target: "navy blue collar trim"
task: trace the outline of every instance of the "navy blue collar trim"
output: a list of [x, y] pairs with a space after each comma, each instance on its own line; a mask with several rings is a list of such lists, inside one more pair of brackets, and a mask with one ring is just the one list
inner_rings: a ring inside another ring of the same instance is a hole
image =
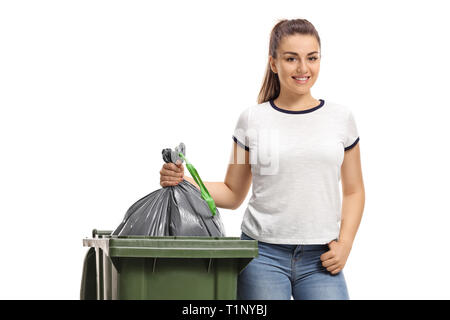
[[323, 99], [319, 99], [320, 103], [318, 106], [309, 109], [296, 111], [282, 109], [276, 106], [273, 100], [269, 100], [271, 106], [276, 110], [284, 113], [293, 114], [298, 114], [309, 113], [314, 111], [320, 108], [324, 105], [325, 101]]

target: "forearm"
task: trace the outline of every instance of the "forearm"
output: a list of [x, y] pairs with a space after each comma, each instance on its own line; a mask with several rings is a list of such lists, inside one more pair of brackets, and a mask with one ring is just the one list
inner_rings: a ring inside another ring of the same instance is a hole
[[[203, 181], [203, 183], [208, 190], [216, 205], [216, 207], [227, 209], [235, 209], [236, 199], [235, 195], [229, 187], [223, 182], [207, 182]], [[183, 178], [195, 186], [199, 190], [201, 189], [197, 184], [194, 179], [185, 175]]]
[[351, 247], [353, 243], [355, 237], [360, 224], [364, 208], [365, 200], [365, 194], [364, 189], [363, 191], [350, 194], [343, 196], [342, 207], [341, 222], [339, 240], [340, 241], [347, 244]]

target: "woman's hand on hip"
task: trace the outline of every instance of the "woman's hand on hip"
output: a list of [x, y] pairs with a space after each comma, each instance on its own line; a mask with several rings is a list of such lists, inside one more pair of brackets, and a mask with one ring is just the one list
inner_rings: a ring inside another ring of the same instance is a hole
[[344, 267], [350, 253], [351, 247], [345, 243], [334, 240], [327, 244], [330, 250], [321, 255], [322, 266], [326, 268], [331, 274], [338, 274]]

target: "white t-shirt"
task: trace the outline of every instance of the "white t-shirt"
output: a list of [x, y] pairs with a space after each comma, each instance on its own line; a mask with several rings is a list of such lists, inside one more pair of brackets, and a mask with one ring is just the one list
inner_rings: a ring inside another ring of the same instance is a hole
[[235, 128], [233, 139], [243, 148], [238, 148], [238, 153], [244, 153], [244, 148], [249, 151], [252, 174], [252, 194], [244, 215], [241, 230], [252, 238], [268, 243], [281, 244], [325, 244], [339, 237], [341, 213], [341, 198], [339, 184], [341, 167], [345, 151], [355, 146], [359, 140], [358, 132], [352, 111], [346, 106], [320, 99], [320, 105], [303, 111], [290, 111], [279, 108], [274, 104], [273, 100], [246, 108], [241, 114]]

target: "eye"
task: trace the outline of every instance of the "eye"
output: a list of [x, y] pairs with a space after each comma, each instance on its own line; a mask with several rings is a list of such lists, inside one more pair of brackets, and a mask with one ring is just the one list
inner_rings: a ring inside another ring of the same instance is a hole
[[[297, 59], [293, 57], [288, 57], [286, 60], [286, 61], [291, 62]], [[307, 59], [311, 60], [309, 61], [315, 61], [319, 59], [316, 57], [311, 57]]]

